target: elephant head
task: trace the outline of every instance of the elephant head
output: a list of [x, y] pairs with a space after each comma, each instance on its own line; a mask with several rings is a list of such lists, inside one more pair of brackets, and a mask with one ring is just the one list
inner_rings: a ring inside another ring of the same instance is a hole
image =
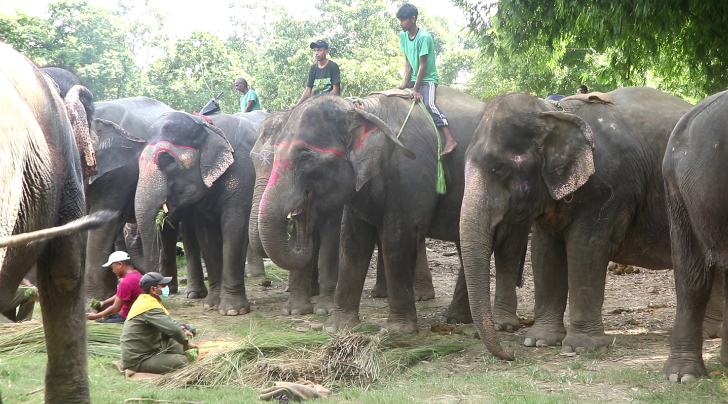
[[494, 99], [489, 103], [466, 154], [465, 177], [465, 189], [460, 219], [460, 232], [462, 253], [473, 320], [488, 350], [499, 358], [512, 358], [511, 354], [503, 352], [494, 331], [490, 301], [490, 262], [496, 231], [531, 223], [537, 218], [543, 218], [552, 213], [556, 201], [568, 196], [584, 184], [594, 172], [593, 150], [594, 146], [592, 131], [585, 121], [575, 115], [556, 111], [545, 102], [524, 94], [510, 94]]
[[194, 204], [207, 195], [214, 183], [228, 168], [233, 162], [233, 149], [222, 131], [201, 118], [181, 112], [172, 112], [161, 117], [150, 127], [150, 138], [139, 159], [139, 177], [134, 203], [137, 223], [142, 239], [144, 253], [147, 268], [157, 268], [159, 260], [159, 247], [157, 243], [156, 221], [159, 210], [164, 207], [168, 212], [167, 217], [170, 222], [176, 221], [184, 208]]
[[313, 248], [312, 235], [318, 216], [343, 207], [365, 183], [378, 174], [381, 166], [397, 147], [412, 159], [415, 155], [404, 147], [387, 124], [379, 117], [355, 107], [352, 103], [337, 96], [326, 96], [314, 97], [291, 112], [275, 143], [275, 155], [270, 174], [258, 207], [258, 223], [261, 242], [269, 257], [280, 267], [291, 270], [299, 269], [310, 261]]

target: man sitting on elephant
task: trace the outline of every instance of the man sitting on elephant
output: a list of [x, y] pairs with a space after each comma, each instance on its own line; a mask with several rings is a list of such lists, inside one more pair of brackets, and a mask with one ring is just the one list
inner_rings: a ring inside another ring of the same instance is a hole
[[183, 351], [198, 347], [188, 339], [195, 334], [195, 330], [170, 318], [167, 310], [161, 303], [161, 298], [167, 285], [173, 279], [154, 272], [149, 272], [142, 277], [139, 283], [144, 292], [136, 301], [129, 312], [128, 319], [124, 326], [121, 337], [121, 348], [122, 368], [138, 372], [162, 374], [181, 367], [189, 363]]
[[142, 277], [141, 273], [132, 265], [130, 256], [124, 251], [116, 251], [110, 255], [108, 260], [102, 267], [111, 267], [116, 276], [121, 279], [115, 295], [101, 302], [101, 306], [108, 306], [106, 309], [98, 313], [87, 313], [87, 320], [96, 320], [100, 323], [124, 323], [132, 306], [139, 296], [143, 293], [139, 283]]
[[436, 104], [436, 90], [439, 80], [439, 76], [436, 69], [435, 61], [434, 42], [429, 32], [417, 26], [418, 9], [412, 4], [405, 4], [397, 11], [397, 17], [400, 21], [400, 26], [403, 30], [400, 34], [400, 48], [404, 51], [406, 59], [404, 83], [398, 89], [412, 88], [411, 97], [417, 101], [423, 101], [428, 111], [432, 116], [436, 126], [441, 129], [446, 142], [441, 155], [449, 154], [457, 146], [457, 142], [452, 138], [447, 120]]

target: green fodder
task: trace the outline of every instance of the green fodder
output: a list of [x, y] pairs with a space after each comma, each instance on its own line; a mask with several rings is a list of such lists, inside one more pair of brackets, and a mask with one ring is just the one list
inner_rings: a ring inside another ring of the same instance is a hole
[[385, 370], [393, 372], [402, 370], [423, 360], [430, 360], [462, 350], [475, 342], [442, 344], [412, 348], [411, 336], [391, 336], [387, 334], [361, 334], [343, 333], [335, 336], [320, 334], [283, 334], [250, 336], [234, 348], [211, 354], [183, 368], [164, 376], [156, 381], [157, 386], [165, 388], [181, 388], [193, 385], [213, 387], [231, 385], [263, 386], [275, 381], [286, 381], [293, 382], [303, 379], [336, 389], [348, 387], [366, 387], [376, 382]]
[[[19, 356], [31, 353], [46, 353], [45, 337], [42, 325], [34, 322], [25, 323], [5, 324], [0, 325], [0, 354], [11, 356]], [[120, 358], [120, 338], [122, 326], [114, 324], [105, 324], [87, 323], [87, 347], [89, 355]]]

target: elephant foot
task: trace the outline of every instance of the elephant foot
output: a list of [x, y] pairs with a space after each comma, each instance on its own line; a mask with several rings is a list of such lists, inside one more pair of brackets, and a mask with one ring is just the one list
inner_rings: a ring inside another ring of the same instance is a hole
[[345, 328], [352, 328], [360, 324], [360, 320], [357, 312], [349, 313], [343, 313], [338, 311], [334, 309], [329, 317], [325, 322], [323, 327], [326, 332], [332, 333]]
[[201, 287], [188, 285], [185, 290], [188, 299], [197, 299], [204, 298], [208, 296], [208, 292], [207, 288], [203, 286]]
[[265, 269], [263, 265], [251, 265], [247, 264], [245, 268], [245, 276], [248, 277], [260, 277], [265, 276]]
[[250, 312], [250, 304], [245, 296], [225, 296], [221, 301], [218, 307], [218, 311], [220, 315], [233, 316], [242, 315], [246, 314]]
[[569, 332], [562, 342], [562, 353], [575, 353], [579, 354], [588, 351], [596, 351], [614, 344], [615, 337], [607, 335], [600, 331], [601, 332], [590, 333], [586, 334]]
[[705, 376], [707, 373], [704, 363], [701, 356], [700, 350], [697, 357], [693, 355], [687, 356], [679, 356], [671, 354], [664, 366], [664, 373], [667, 379], [671, 382], [682, 383], [687, 382], [701, 376]]
[[469, 305], [453, 305], [454, 301], [443, 314], [443, 319], [441, 320], [445, 323], [454, 324], [468, 324], [473, 323], [473, 321]]
[[523, 344], [529, 347], [540, 347], [561, 345], [562, 341], [566, 335], [566, 330], [563, 324], [557, 325], [548, 324], [546, 325], [542, 325], [534, 324], [526, 334]]
[[431, 300], [435, 298], [435, 291], [431, 282], [429, 285], [415, 285], [414, 290], [415, 297], [415, 301], [424, 301]]
[[291, 295], [288, 300], [284, 305], [280, 312], [284, 315], [302, 315], [309, 314], [313, 313], [313, 306], [308, 298], [304, 298], [296, 299]]
[[716, 322], [709, 322], [707, 317], [703, 323], [702, 331], [702, 335], [703, 339], [717, 338], [721, 337], [722, 326], [722, 322], [714, 323]]
[[211, 291], [207, 296], [203, 305], [204, 310], [217, 310], [220, 304], [220, 297], [219, 292], [213, 292]]
[[387, 294], [386, 285], [382, 285], [378, 283], [372, 288], [370, 295], [373, 298], [383, 298], [387, 297]]
[[514, 313], [503, 312], [493, 311], [493, 317], [494, 327], [496, 331], [507, 331], [509, 332], [518, 330], [520, 326], [519, 317]]
[[329, 315], [333, 310], [335, 306], [334, 301], [334, 296], [320, 296], [315, 306], [314, 311], [316, 315], [323, 316]]
[[384, 327], [388, 332], [392, 333], [411, 334], [415, 334], [419, 331], [416, 320], [407, 320], [389, 319], [385, 327]]

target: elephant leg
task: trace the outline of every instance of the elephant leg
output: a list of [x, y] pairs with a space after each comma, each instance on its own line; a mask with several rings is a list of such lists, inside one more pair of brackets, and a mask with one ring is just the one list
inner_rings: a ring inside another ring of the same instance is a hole
[[263, 257], [260, 256], [254, 253], [252, 249], [250, 243], [247, 250], [247, 263], [245, 269], [245, 277], [256, 277], [265, 276], [265, 271]]
[[163, 249], [160, 259], [161, 260], [160, 265], [162, 275], [172, 277], [172, 280], [168, 286], [169, 286], [170, 293], [178, 293], [178, 278], [176, 262], [176, 246], [179, 235], [179, 223], [173, 225], [165, 221], [164, 225], [161, 232], [162, 245]]
[[600, 230], [601, 234], [575, 232], [569, 236], [566, 242], [567, 247], [570, 323], [566, 336], [562, 342], [562, 351], [566, 353], [594, 350], [611, 345], [615, 337], [605, 335], [601, 312], [604, 300], [604, 294], [606, 279], [606, 268], [611, 254], [608, 250], [608, 240], [609, 228]]
[[201, 214], [195, 214], [195, 227], [199, 240], [202, 256], [208, 276], [209, 291], [203, 305], [204, 309], [209, 310], [217, 310], [220, 303], [220, 296], [221, 290], [223, 261], [222, 240], [219, 224], [214, 221], [207, 218], [203, 218]]
[[221, 230], [223, 261], [222, 281], [219, 310], [220, 315], [242, 315], [250, 312], [250, 305], [247, 298], [245, 287], [245, 269], [246, 255], [249, 243], [248, 237], [249, 209], [246, 214], [241, 214], [239, 205], [234, 208], [227, 210], [221, 215]]
[[550, 346], [560, 344], [566, 334], [563, 319], [568, 293], [568, 275], [566, 249], [563, 241], [547, 234], [538, 225], [534, 225], [531, 240], [531, 252], [535, 291], [534, 315], [535, 319], [534, 325], [527, 332], [524, 339], [524, 346]]
[[330, 316], [325, 323], [325, 331], [330, 332], [346, 327], [352, 327], [360, 323], [358, 313], [363, 287], [376, 240], [376, 229], [356, 216], [349, 207], [345, 207], [341, 225], [340, 260], [339, 275], [335, 293], [334, 308]]
[[705, 317], [703, 321], [703, 338], [720, 338], [723, 325], [723, 311], [725, 306], [724, 281], [724, 271], [716, 269], [714, 278], [709, 301], [706, 308]]
[[418, 254], [415, 268], [414, 285], [415, 301], [423, 301], [430, 300], [435, 298], [435, 292], [432, 280], [432, 275], [430, 271], [427, 259], [425, 241], [424, 237], [418, 246]]
[[448, 323], [461, 323], [466, 324], [473, 323], [472, 315], [471, 315], [469, 298], [467, 290], [467, 286], [464, 271], [464, 266], [462, 260], [462, 256], [459, 241], [456, 245], [458, 251], [458, 255], [460, 259], [460, 266], [452, 300], [449, 307], [443, 315], [443, 322]]
[[517, 301], [516, 288], [522, 280], [523, 267], [528, 244], [528, 236], [531, 225], [523, 226], [510, 226], [496, 233], [494, 253], [496, 270], [496, 290], [493, 308], [493, 318], [495, 329], [499, 331], [510, 331], [517, 330], [520, 325], [517, 313]]
[[86, 285], [86, 294], [88, 298], [95, 298], [99, 300], [104, 300], [114, 295], [118, 284], [118, 279], [114, 273], [108, 268], [100, 266], [105, 263], [109, 255], [114, 249], [116, 237], [121, 231], [124, 225], [123, 218], [117, 217], [99, 228], [88, 231], [88, 242], [85, 267], [87, 272], [88, 282]]
[[414, 277], [419, 245], [424, 242], [424, 234], [417, 234], [416, 230], [390, 217], [385, 223], [384, 229], [380, 233], [385, 264], [385, 272], [387, 277], [388, 301], [390, 312], [386, 327], [390, 332], [409, 333], [418, 333], [414, 289]]
[[201, 262], [200, 246], [194, 226], [194, 218], [188, 218], [180, 222], [180, 229], [185, 249], [185, 253], [187, 274], [187, 284], [185, 292], [190, 299], [204, 298], [208, 295], [208, 291], [204, 281], [204, 275]]
[[45, 339], [48, 359], [45, 378], [45, 403], [89, 403], [89, 390], [87, 370], [86, 325], [85, 320], [83, 254], [85, 247], [84, 237], [79, 234], [53, 239], [46, 247], [43, 254], [38, 261], [38, 284], [44, 329], [47, 335], [54, 335]]
[[387, 287], [385, 269], [384, 258], [381, 247], [381, 243], [377, 238], [377, 249], [378, 253], [377, 257], [376, 276], [376, 282], [374, 287], [372, 288], [370, 296], [373, 298], [382, 298], [387, 297]]
[[320, 243], [319, 252], [318, 270], [319, 278], [319, 298], [315, 305], [314, 310], [317, 315], [328, 315], [334, 310], [334, 299], [339, 269], [339, 251], [342, 210], [328, 214], [327, 217], [320, 221], [319, 232]]
[[[284, 305], [281, 311], [283, 315], [301, 315], [313, 313], [313, 306], [311, 302], [311, 283], [312, 273], [316, 264], [316, 260], [312, 258], [307, 265], [298, 270], [289, 272], [289, 288], [290, 292], [288, 300]], [[312, 256], [315, 257], [318, 249], [315, 242]]]

